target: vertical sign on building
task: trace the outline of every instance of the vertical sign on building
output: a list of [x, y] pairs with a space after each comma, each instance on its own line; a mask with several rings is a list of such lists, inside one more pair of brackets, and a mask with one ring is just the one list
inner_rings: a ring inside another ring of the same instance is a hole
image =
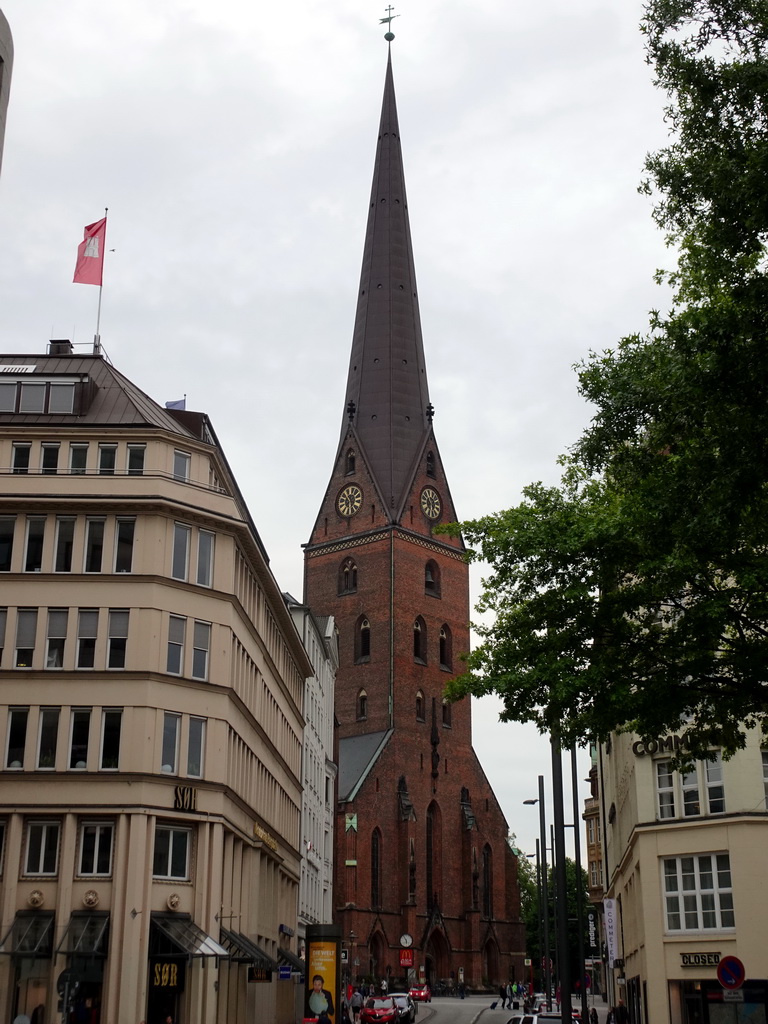
[[608, 953], [608, 964], [613, 967], [615, 960], [619, 958], [617, 938], [616, 901], [613, 899], [603, 899], [604, 917], [604, 925], [606, 941]]

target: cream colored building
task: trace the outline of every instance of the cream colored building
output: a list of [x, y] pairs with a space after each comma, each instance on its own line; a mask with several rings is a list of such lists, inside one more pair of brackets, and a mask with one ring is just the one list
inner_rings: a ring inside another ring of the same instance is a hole
[[[762, 749], [757, 731], [748, 732], [747, 748], [732, 759], [698, 762], [695, 770], [685, 775], [670, 770], [669, 757], [683, 739], [682, 734], [644, 743], [632, 735], [616, 735], [600, 751], [601, 803], [605, 810], [604, 830], [606, 938], [611, 966], [612, 1001], [625, 1000], [632, 1024], [730, 1024], [742, 1019], [766, 1020], [766, 981], [750, 985], [751, 981], [768, 978], [766, 851], [768, 847], [768, 752]], [[725, 996], [717, 978], [718, 963], [728, 955], [742, 960], [747, 980], [743, 988]]]
[[56, 988], [70, 978], [76, 1022], [111, 1024], [164, 1021], [169, 1012], [178, 1024], [295, 1021], [297, 977], [279, 978], [298, 962], [295, 935], [301, 862], [302, 755], [304, 680], [313, 671], [223, 452], [205, 414], [164, 410], [99, 356], [73, 355], [69, 342], [56, 342], [48, 355], [0, 356], [0, 729], [4, 744], [0, 777], [0, 1020], [26, 1013], [35, 1024], [59, 1022]]

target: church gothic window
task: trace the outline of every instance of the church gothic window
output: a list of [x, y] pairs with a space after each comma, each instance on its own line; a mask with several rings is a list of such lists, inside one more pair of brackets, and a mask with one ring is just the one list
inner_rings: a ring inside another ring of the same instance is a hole
[[345, 474], [350, 475], [355, 473], [356, 465], [356, 457], [353, 449], [349, 449], [346, 454], [345, 467]]
[[436, 597], [440, 597], [441, 592], [440, 579], [440, 571], [439, 567], [435, 561], [431, 560], [426, 563], [425, 570], [425, 593], [429, 594]]
[[440, 667], [445, 670], [451, 670], [452, 666], [452, 657], [451, 630], [445, 623], [440, 629], [439, 640], [439, 653]]
[[364, 690], [360, 690], [357, 699], [357, 720], [365, 720], [367, 716], [367, 692]]
[[449, 727], [451, 726], [451, 703], [444, 699], [442, 705], [442, 722], [444, 726]]
[[427, 664], [427, 646], [426, 625], [420, 616], [414, 621], [413, 628], [413, 655], [416, 662], [423, 664]]
[[426, 469], [427, 475], [434, 478], [435, 476], [435, 458], [434, 453], [431, 451], [427, 453], [426, 460]]
[[339, 576], [338, 591], [339, 595], [355, 593], [357, 590], [357, 566], [355, 562], [352, 558], [345, 558], [340, 567]]
[[381, 907], [381, 853], [382, 837], [378, 828], [373, 831], [371, 839], [371, 904], [372, 908], [377, 908]]
[[424, 698], [423, 692], [419, 690], [416, 696], [416, 719], [419, 721], [425, 721]]
[[492, 885], [492, 852], [490, 846], [486, 844], [483, 849], [482, 858], [482, 913], [484, 917], [488, 919], [492, 918], [493, 912]]
[[370, 661], [371, 639], [371, 629], [369, 620], [362, 615], [358, 621], [355, 638], [355, 662], [359, 664]]
[[427, 902], [428, 909], [432, 909], [439, 904], [439, 897], [441, 886], [442, 856], [441, 841], [441, 818], [438, 806], [433, 802], [428, 808], [426, 818], [426, 868], [425, 879]]

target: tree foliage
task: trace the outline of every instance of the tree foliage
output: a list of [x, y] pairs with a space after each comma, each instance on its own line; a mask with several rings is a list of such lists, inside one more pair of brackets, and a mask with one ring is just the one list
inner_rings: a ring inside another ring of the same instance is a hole
[[461, 525], [473, 559], [491, 565], [478, 609], [493, 616], [475, 625], [482, 642], [468, 657], [466, 673], [449, 683], [449, 697], [497, 691], [503, 698], [502, 720], [534, 721], [542, 731], [558, 727], [563, 745], [626, 728], [652, 738], [686, 723], [689, 754], [703, 755], [715, 743], [728, 754], [744, 745], [744, 730], [765, 722], [768, 691], [768, 281], [768, 7], [763, 0], [647, 0], [642, 28], [657, 86], [667, 94], [671, 144], [647, 158], [644, 191], [655, 196], [655, 217], [677, 257], [674, 272], [657, 276], [671, 285], [671, 312], [652, 313], [647, 334], [624, 337], [615, 350], [591, 354], [578, 368], [579, 390], [595, 407], [594, 419], [565, 459], [561, 486], [529, 485], [517, 507]]

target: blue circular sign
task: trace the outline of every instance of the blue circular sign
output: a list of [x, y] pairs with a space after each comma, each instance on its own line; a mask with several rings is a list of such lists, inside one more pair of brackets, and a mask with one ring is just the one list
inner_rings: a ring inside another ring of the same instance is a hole
[[745, 968], [743, 962], [735, 956], [729, 955], [722, 958], [719, 963], [717, 969], [717, 979], [724, 988], [733, 990], [739, 988], [743, 985], [746, 974]]

